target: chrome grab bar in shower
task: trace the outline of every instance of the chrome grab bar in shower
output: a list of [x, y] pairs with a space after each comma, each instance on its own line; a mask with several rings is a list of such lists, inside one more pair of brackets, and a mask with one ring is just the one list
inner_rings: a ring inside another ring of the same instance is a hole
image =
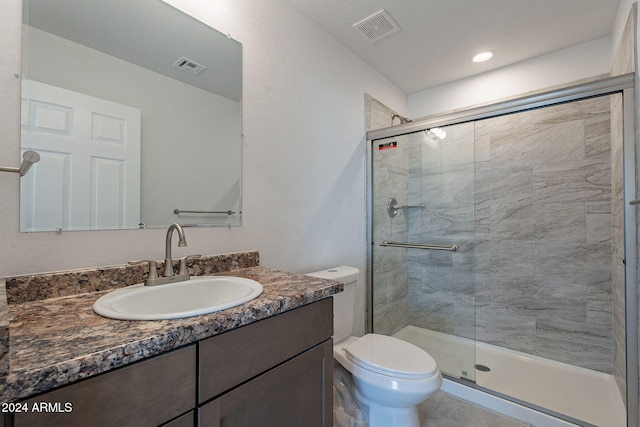
[[175, 215], [184, 214], [182, 213], [203, 214], [224, 214], [231, 215], [236, 214], [236, 212], [231, 210], [225, 211], [206, 211], [188, 210], [184, 210], [174, 209], [173, 212]]
[[379, 243], [379, 245], [385, 247], [392, 247], [413, 248], [418, 249], [441, 250], [450, 251], [455, 252], [459, 250], [459, 245], [451, 244], [453, 245], [428, 244], [405, 243], [397, 242], [390, 242], [385, 240]]

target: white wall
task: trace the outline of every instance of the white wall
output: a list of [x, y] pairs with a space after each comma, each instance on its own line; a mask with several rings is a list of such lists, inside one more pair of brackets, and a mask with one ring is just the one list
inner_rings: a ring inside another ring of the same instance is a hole
[[609, 74], [614, 51], [617, 47], [634, 0], [621, 0], [617, 16], [612, 31], [611, 37], [602, 38], [488, 72], [412, 94], [408, 98], [409, 117], [414, 119], [476, 105], [498, 101], [509, 97], [603, 74]]
[[507, 66], [475, 76], [467, 78], [409, 95], [409, 117], [414, 119], [446, 112], [475, 105], [489, 103], [511, 97], [515, 95], [546, 88], [610, 72], [612, 55], [611, 37], [606, 37]]
[[[406, 96], [309, 20], [305, 18], [283, 0], [217, 0], [213, 3], [190, 0], [171, 0], [175, 4], [244, 44], [243, 126], [245, 135], [243, 157], [244, 172], [243, 226], [238, 228], [188, 229], [189, 248], [173, 248], [176, 256], [194, 253], [209, 254], [259, 249], [263, 266], [296, 272], [306, 272], [340, 264], [352, 265], [365, 271], [365, 160], [364, 93], [368, 93], [402, 113], [406, 113]], [[164, 230], [148, 230], [20, 234], [18, 230], [18, 175], [0, 173], [0, 275], [22, 274], [101, 265], [119, 264], [131, 259], [164, 257]], [[0, 160], [3, 166], [17, 166], [19, 162], [19, 82], [13, 75], [20, 72], [21, 5], [19, 0], [3, 0], [0, 4], [0, 53]], [[360, 331], [364, 328], [364, 282], [361, 278], [360, 295]]]

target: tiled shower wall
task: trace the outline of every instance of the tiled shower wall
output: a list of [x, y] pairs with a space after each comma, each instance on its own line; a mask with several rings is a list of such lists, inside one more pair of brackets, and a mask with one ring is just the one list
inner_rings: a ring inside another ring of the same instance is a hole
[[[373, 270], [372, 303], [375, 315], [371, 327], [377, 333], [390, 335], [409, 323], [408, 312], [408, 290], [407, 251], [403, 250], [374, 250]], [[402, 214], [390, 219], [385, 207], [389, 197], [394, 197], [401, 202], [408, 200], [408, 152], [404, 144], [396, 149], [377, 151], [374, 156], [373, 175], [373, 205], [372, 220], [374, 224], [372, 238], [375, 245], [384, 240], [406, 241], [408, 229], [406, 219]], [[385, 128], [391, 126], [391, 117], [395, 112], [371, 97], [367, 95], [365, 99], [367, 123], [367, 131]], [[378, 146], [374, 144], [374, 151]]]
[[409, 154], [409, 203], [426, 207], [409, 213], [409, 241], [425, 243], [457, 243], [462, 249], [455, 253], [410, 250], [409, 324], [476, 339], [496, 345], [608, 373], [613, 371], [611, 164], [610, 98], [603, 97], [448, 127], [446, 140], [440, 141], [422, 132], [413, 136], [424, 140], [411, 146], [417, 151]]
[[[491, 163], [490, 137], [481, 134], [470, 143], [469, 124], [449, 130], [448, 141], [436, 154], [437, 138], [422, 133], [402, 136], [398, 150], [374, 154], [374, 169], [381, 163], [389, 177], [388, 181], [378, 174], [378, 187], [374, 193], [374, 242], [387, 239], [458, 243], [462, 246], [459, 253], [426, 253], [416, 250], [378, 251], [374, 268], [374, 332], [392, 334], [409, 324], [472, 338], [476, 336], [474, 308], [478, 305], [478, 338], [511, 348], [532, 352], [614, 374], [622, 398], [626, 398], [624, 239], [622, 187], [622, 104], [620, 95], [611, 98], [611, 189], [611, 208], [607, 210], [606, 201], [585, 200], [583, 213], [576, 211], [579, 200], [549, 207], [547, 219], [534, 216], [544, 211], [543, 203], [528, 208], [522, 204], [527, 190], [509, 200], [505, 187], [516, 186], [521, 175], [514, 174], [487, 181]], [[634, 72], [635, 14], [631, 13], [614, 57], [611, 76]], [[411, 195], [411, 203], [420, 203], [421, 197], [433, 215], [425, 220], [424, 212], [408, 212], [390, 220], [384, 206], [389, 194]], [[367, 102], [367, 131], [387, 127], [391, 110], [369, 96]], [[471, 152], [474, 143], [478, 163], [478, 176], [485, 181], [472, 198], [485, 197], [475, 206], [468, 192], [476, 183], [469, 178], [468, 159], [452, 156]], [[511, 240], [499, 246], [500, 235], [530, 233], [532, 229], [547, 236], [538, 240]], [[567, 249], [578, 248], [571, 256], [545, 254], [546, 247], [563, 248], [563, 240]], [[591, 130], [598, 121], [603, 138], [607, 124], [591, 116], [584, 130]], [[423, 144], [431, 148], [430, 158], [424, 161], [421, 153], [409, 147]], [[406, 291], [408, 276], [398, 266], [406, 262], [410, 258], [411, 287]], [[559, 267], [564, 263], [571, 266], [566, 272], [543, 270], [554, 263]], [[611, 284], [606, 285], [605, 259], [611, 259]], [[525, 250], [534, 257], [518, 265], [519, 256], [511, 256]], [[581, 271], [581, 265], [599, 270], [600, 279]], [[514, 151], [515, 159], [537, 155], [532, 151]], [[583, 152], [586, 160], [595, 160], [586, 140]], [[470, 276], [477, 266], [477, 297]], [[477, 248], [471, 234], [477, 224], [480, 235]], [[420, 223], [421, 230], [409, 233], [408, 218], [412, 224]], [[509, 159], [497, 151], [497, 163], [509, 164]], [[555, 242], [561, 228], [570, 238]], [[403, 174], [411, 174], [408, 187], [402, 185]], [[592, 266], [587, 259], [597, 257], [600, 251], [603, 257]], [[579, 213], [572, 221], [565, 215], [572, 209]], [[608, 220], [612, 223], [612, 237], [604, 228]], [[547, 284], [537, 285], [544, 276], [551, 276]], [[584, 182], [597, 188], [597, 182], [588, 178]], [[519, 231], [518, 218], [524, 218], [523, 229]], [[607, 253], [607, 238], [611, 240], [611, 254]], [[587, 257], [576, 263], [580, 251]], [[439, 185], [443, 186], [440, 192], [430, 192]], [[541, 303], [546, 295], [552, 304]], [[492, 196], [486, 192], [503, 190]], [[524, 276], [530, 277], [513, 287]], [[424, 163], [426, 176], [421, 178]], [[554, 214], [559, 209], [566, 214]], [[491, 225], [496, 239], [492, 239]]]
[[409, 137], [411, 147], [409, 181], [409, 205], [423, 205], [425, 209], [412, 209], [408, 212], [409, 224], [409, 241], [422, 244], [456, 244], [461, 248], [456, 252], [409, 249], [410, 264], [409, 316], [411, 325], [468, 338], [475, 339], [475, 278], [476, 264], [474, 248], [475, 239], [474, 146], [474, 123], [446, 127], [446, 139], [441, 140], [431, 132], [420, 132]]
[[[617, 185], [616, 182], [622, 182], [623, 174], [623, 150], [622, 105], [620, 97], [612, 98], [611, 112], [612, 116], [612, 174], [614, 182], [612, 194], [613, 198], [613, 242], [612, 246], [614, 262], [613, 269], [613, 311], [614, 333], [614, 375], [621, 395], [626, 404], [626, 346], [625, 273], [622, 261], [624, 257], [624, 229], [623, 190], [622, 185]], [[635, 30], [636, 12], [631, 12], [628, 17], [622, 36], [613, 58], [611, 75], [615, 76], [635, 72], [635, 43], [636, 37]]]

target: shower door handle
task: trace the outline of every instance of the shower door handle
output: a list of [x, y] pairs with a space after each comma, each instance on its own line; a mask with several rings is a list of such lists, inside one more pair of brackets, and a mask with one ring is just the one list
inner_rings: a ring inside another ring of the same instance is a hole
[[453, 245], [428, 244], [408, 243], [396, 242], [392, 242], [384, 240], [379, 243], [379, 246], [386, 247], [394, 247], [407, 248], [420, 249], [437, 250], [441, 250], [455, 252], [459, 250], [459, 245], [451, 244]]

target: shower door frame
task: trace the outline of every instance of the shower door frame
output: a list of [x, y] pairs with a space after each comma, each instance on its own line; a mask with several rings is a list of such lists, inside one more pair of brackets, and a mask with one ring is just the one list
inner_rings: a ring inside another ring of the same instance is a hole
[[[620, 93], [623, 98], [624, 201], [625, 269], [626, 401], [628, 427], [636, 427], [639, 419], [638, 405], [639, 399], [638, 385], [639, 379], [638, 350], [637, 247], [637, 225], [640, 212], [630, 202], [638, 199], [636, 192], [640, 182], [637, 172], [640, 168], [640, 160], [636, 157], [640, 152], [640, 148], [636, 147], [640, 140], [637, 136], [636, 125], [637, 118], [635, 104], [640, 97], [635, 84], [635, 74], [631, 73], [618, 76], [604, 78], [509, 100], [439, 115], [430, 116], [408, 123], [367, 132], [367, 253], [366, 297], [367, 305], [366, 330], [372, 333], [373, 317], [372, 287], [373, 283], [373, 252], [375, 244], [373, 240], [373, 161], [373, 141], [408, 134], [433, 128], [475, 121], [575, 101], [592, 97]], [[509, 398], [486, 388], [482, 390], [502, 398]]]

